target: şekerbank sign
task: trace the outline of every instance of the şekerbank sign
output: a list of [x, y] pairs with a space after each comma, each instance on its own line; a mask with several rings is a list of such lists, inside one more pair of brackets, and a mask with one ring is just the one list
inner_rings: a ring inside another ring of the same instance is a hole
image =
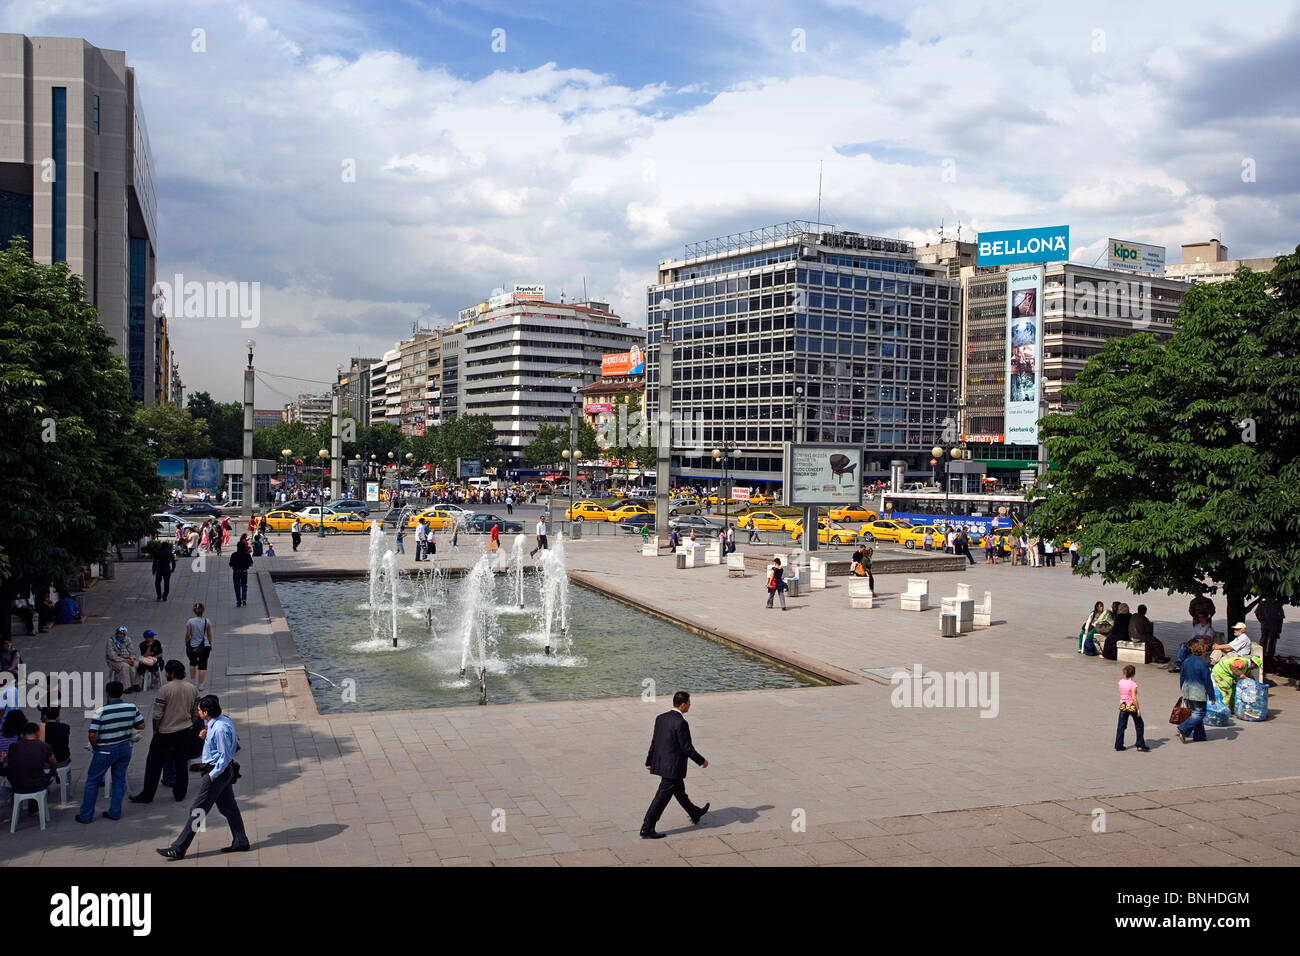
[[978, 266], [1001, 265], [1069, 260], [1069, 225], [978, 233]]

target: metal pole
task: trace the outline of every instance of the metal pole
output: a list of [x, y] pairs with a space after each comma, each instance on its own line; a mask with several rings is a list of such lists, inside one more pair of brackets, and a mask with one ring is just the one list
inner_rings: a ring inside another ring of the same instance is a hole
[[331, 500], [337, 500], [343, 497], [341, 481], [342, 453], [342, 446], [340, 430], [341, 408], [341, 395], [336, 385], [332, 398], [331, 455]]
[[249, 342], [248, 365], [244, 373], [244, 424], [242, 456], [242, 504], [247, 505], [249, 516], [253, 514], [255, 503], [253, 452], [254, 396], [254, 376], [252, 343]]
[[673, 400], [672, 396], [674, 353], [671, 324], [671, 309], [661, 309], [662, 331], [660, 346], [658, 422], [651, 432], [655, 437], [657, 449], [656, 477], [657, 481], [655, 493], [656, 533], [666, 535], [669, 530], [669, 523], [671, 471], [671, 425], [673, 410]]
[[570, 416], [570, 432], [569, 445], [570, 449], [569, 462], [569, 505], [570, 521], [574, 518], [572, 510], [576, 496], [577, 454], [578, 430], [578, 419], [577, 388], [574, 386], [574, 398]]

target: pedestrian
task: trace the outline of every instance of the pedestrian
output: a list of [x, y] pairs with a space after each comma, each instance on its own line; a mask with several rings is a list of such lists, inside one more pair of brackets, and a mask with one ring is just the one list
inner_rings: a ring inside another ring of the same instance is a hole
[[247, 606], [248, 576], [248, 570], [253, 563], [247, 540], [247, 534], [241, 536], [237, 546], [229, 561], [229, 565], [232, 570], [233, 584], [237, 606]]
[[687, 759], [692, 760], [703, 769], [710, 764], [693, 746], [688, 723], [685, 718], [690, 708], [690, 693], [678, 690], [673, 696], [673, 709], [657, 717], [645, 764], [647, 771], [661, 778], [658, 788], [644, 817], [640, 832], [642, 839], [660, 839], [667, 835], [654, 830], [670, 799], [675, 798], [687, 813], [693, 824], [697, 825], [708, 811], [711, 804], [707, 803], [702, 807], [695, 806], [686, 793], [684, 783], [687, 772]]
[[114, 633], [107, 641], [105, 647], [105, 657], [107, 668], [107, 680], [120, 682], [124, 688], [129, 688], [131, 693], [139, 689], [134, 683], [133, 672], [137, 662], [134, 656], [130, 654], [128, 632], [126, 626], [119, 626]]
[[499, 527], [495, 522], [490, 529], [490, 537], [488, 546], [488, 550], [497, 550], [500, 545]]
[[158, 685], [162, 661], [163, 647], [156, 634], [153, 630], [149, 629], [143, 632], [143, 638], [140, 644], [140, 658], [136, 668], [137, 682], [141, 687], [154, 687]]
[[124, 691], [123, 683], [115, 680], [106, 684], [104, 690], [107, 700], [91, 718], [88, 736], [93, 755], [87, 770], [82, 803], [75, 819], [82, 824], [91, 824], [93, 814], [106, 773], [112, 772], [109, 810], [102, 812], [104, 817], [114, 820], [120, 819], [126, 787], [126, 775], [132, 752], [131, 738], [133, 731], [144, 729], [144, 718], [134, 704], [120, 700]]
[[784, 580], [784, 574], [779, 557], [774, 557], [772, 563], [769, 567], [769, 573], [766, 583], [768, 594], [766, 605], [770, 610], [773, 606], [773, 598], [779, 596], [782, 611], [787, 610], [786, 606], [785, 593], [787, 586]]
[[1114, 747], [1117, 752], [1126, 750], [1124, 740], [1130, 716], [1134, 722], [1136, 733], [1136, 750], [1144, 752], [1149, 751], [1144, 738], [1144, 726], [1137, 694], [1137, 685], [1133, 678], [1137, 670], [1133, 664], [1126, 664], [1122, 670], [1123, 676], [1118, 685], [1120, 694], [1119, 715]]
[[1027, 535], [1023, 530], [1018, 540], [1019, 562], [1022, 567], [1028, 567], [1029, 540]]
[[1194, 638], [1188, 645], [1188, 655], [1181, 665], [1180, 674], [1180, 684], [1181, 702], [1192, 711], [1188, 719], [1177, 725], [1177, 732], [1184, 745], [1190, 733], [1192, 741], [1199, 742], [1207, 740], [1204, 723], [1208, 701], [1213, 698], [1214, 693], [1209, 666], [1204, 659], [1208, 645], [1204, 639]]
[[513, 515], [513, 507], [514, 501], [513, 494], [507, 494], [505, 501], [508, 516]]
[[297, 553], [301, 540], [301, 535], [302, 525], [299, 518], [295, 517], [291, 527], [292, 550]]
[[405, 526], [399, 522], [396, 533], [396, 550], [398, 554], [404, 554], [404, 546]]
[[212, 648], [212, 630], [210, 622], [204, 615], [205, 607], [201, 602], [193, 605], [194, 616], [186, 622], [186, 649], [191, 681], [195, 681], [195, 673], [197, 668], [197, 687], [200, 692], [204, 689], [207, 666]]
[[961, 552], [967, 559], [971, 566], [976, 564], [970, 549], [970, 536], [967, 528], [963, 527], [959, 533], [958, 539]]
[[736, 536], [736, 527], [734, 522], [729, 524], [727, 531], [727, 545], [726, 552], [729, 554], [735, 552], [736, 548], [735, 540]]
[[538, 518], [536, 529], [537, 546], [530, 554], [530, 558], [540, 550], [549, 550], [548, 542], [547, 527], [545, 514]]
[[184, 858], [197, 830], [196, 822], [205, 820], [214, 805], [226, 819], [232, 834], [232, 843], [221, 852], [247, 852], [251, 847], [233, 791], [234, 782], [240, 778], [239, 766], [234, 757], [239, 744], [233, 722], [222, 714], [219, 698], [209, 694], [198, 701], [197, 710], [206, 727], [199, 734], [204, 741], [201, 763], [204, 774], [199, 793], [181, 830], [170, 846], [156, 851], [170, 861]]
[[1070, 563], [1071, 568], [1077, 567], [1079, 562], [1079, 542], [1072, 539], [1069, 545]]
[[923, 549], [926, 551], [933, 551], [933, 535], [927, 527], [922, 537]]
[[185, 665], [177, 659], [166, 661], [165, 670], [167, 680], [154, 701], [152, 715], [153, 734], [147, 754], [144, 781], [140, 792], [128, 798], [133, 803], [151, 803], [155, 795], [164, 769], [170, 769], [173, 796], [177, 802], [184, 801], [188, 790], [188, 778], [186, 764], [189, 757], [189, 741], [195, 718], [198, 693], [194, 686], [185, 680]]
[[1273, 597], [1263, 597], [1255, 608], [1255, 615], [1261, 626], [1260, 640], [1265, 671], [1272, 669], [1276, 661], [1276, 649], [1285, 616], [1284, 609], [1281, 601]]
[[151, 567], [155, 581], [156, 601], [166, 601], [169, 594], [170, 584], [170, 577], [176, 567], [176, 558], [170, 541], [160, 541], [153, 557]]

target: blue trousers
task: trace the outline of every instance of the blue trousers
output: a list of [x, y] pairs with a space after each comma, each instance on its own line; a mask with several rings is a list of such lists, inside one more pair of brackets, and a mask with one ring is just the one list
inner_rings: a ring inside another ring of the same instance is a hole
[[1192, 734], [1192, 741], [1205, 741], [1207, 737], [1204, 727], [1204, 721], [1207, 709], [1207, 701], [1185, 700], [1185, 704], [1192, 710], [1191, 716], [1176, 728], [1181, 734]]
[[1136, 713], [1120, 710], [1114, 748], [1118, 749], [1124, 746], [1124, 740], [1129, 720], [1131, 716], [1135, 726], [1137, 739], [1136, 746], [1145, 748], [1146, 744], [1144, 737], [1144, 723], [1142, 717]]
[[113, 819], [120, 819], [126, 787], [127, 770], [132, 754], [132, 746], [129, 739], [110, 746], [96, 749], [87, 770], [82, 803], [77, 815], [85, 823], [91, 823], [105, 774], [111, 771], [112, 781], [111, 785], [109, 815]]
[[248, 573], [247, 569], [235, 569], [233, 572], [233, 582], [235, 594], [237, 602], [246, 602], [247, 598], [248, 582]]

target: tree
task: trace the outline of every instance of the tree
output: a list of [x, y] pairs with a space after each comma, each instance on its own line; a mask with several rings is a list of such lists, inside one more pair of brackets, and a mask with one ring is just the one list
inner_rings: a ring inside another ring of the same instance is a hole
[[498, 446], [498, 436], [490, 418], [485, 415], [459, 416], [437, 427], [435, 434], [439, 458], [438, 463], [446, 474], [456, 476], [456, 458], [489, 460], [496, 454]]
[[314, 460], [319, 449], [314, 433], [301, 422], [282, 422], [275, 425], [257, 429], [254, 433], [254, 457], [265, 459], [280, 460], [282, 449], [289, 448], [294, 459], [301, 458], [305, 461]]
[[1073, 415], [1050, 415], [1041, 426], [1051, 459], [1061, 470], [1049, 472], [1052, 484], [1033, 516], [1038, 530], [1055, 537], [1071, 536], [1080, 542], [1080, 573], [1123, 584], [1140, 593], [1156, 589], [1225, 596], [1228, 622], [1243, 620], [1251, 594], [1276, 597], [1288, 605], [1300, 601], [1300, 335], [1300, 249], [1280, 259], [1270, 276], [1241, 269], [1228, 283], [1193, 286], [1182, 301], [1174, 335], [1163, 345], [1147, 332], [1108, 342], [1064, 392], [1065, 400], [1079, 403]]
[[[84, 282], [63, 263], [46, 266], [32, 261], [27, 243], [16, 241], [0, 254], [0, 435], [0, 467], [14, 520], [0, 523], [0, 551], [9, 559], [7, 574], [37, 580], [59, 579], [101, 559], [111, 544], [153, 533], [152, 512], [163, 500], [164, 486], [157, 474], [157, 459], [133, 424], [138, 407], [130, 398], [129, 376], [85, 295]], [[12, 597], [12, 581], [5, 581], [6, 597]], [[8, 614], [0, 631], [9, 627]]]
[[189, 411], [174, 405], [162, 405], [138, 409], [135, 414], [134, 428], [146, 441], [156, 458], [194, 458], [204, 456], [209, 450], [210, 442], [205, 421], [195, 419]]
[[207, 392], [199, 391], [191, 394], [187, 400], [187, 407], [193, 417], [206, 422], [211, 441], [209, 453], [211, 457], [222, 459], [242, 458], [243, 454], [243, 406], [240, 402], [216, 403]]
[[529, 463], [539, 467], [559, 464], [562, 460], [562, 451], [568, 447], [569, 431], [567, 427], [550, 424], [544, 424], [538, 427], [537, 437], [523, 449], [523, 456]]
[[640, 401], [631, 394], [623, 393], [614, 398], [610, 414], [611, 421], [604, 435], [604, 455], [623, 462], [630, 468], [653, 468], [657, 462], [657, 451], [650, 442], [650, 429], [643, 423]]

